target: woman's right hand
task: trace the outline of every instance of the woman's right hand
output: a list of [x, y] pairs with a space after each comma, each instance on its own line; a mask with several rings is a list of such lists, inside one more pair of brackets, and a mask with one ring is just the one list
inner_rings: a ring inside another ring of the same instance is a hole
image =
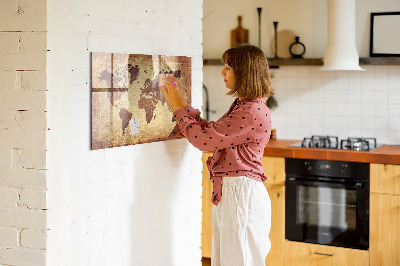
[[185, 90], [181, 83], [178, 79], [172, 78], [175, 80], [175, 84], [177, 84], [178, 92], [179, 101], [181, 106], [186, 107], [187, 103], [185, 97]]
[[161, 87], [161, 89], [164, 95], [166, 101], [172, 112], [174, 112], [178, 109], [184, 109], [187, 105], [184, 94], [184, 89], [179, 81], [175, 78], [168, 76], [165, 83]]

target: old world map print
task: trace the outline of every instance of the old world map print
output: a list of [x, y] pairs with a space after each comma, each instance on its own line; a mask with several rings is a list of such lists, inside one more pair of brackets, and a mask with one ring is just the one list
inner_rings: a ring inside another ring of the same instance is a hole
[[171, 133], [177, 123], [172, 119], [173, 115], [169, 109], [160, 87], [164, 83], [167, 76], [172, 76], [179, 79], [185, 91], [186, 102], [190, 103], [191, 95], [191, 58], [182, 56], [147, 55], [137, 54], [103, 53], [91, 52], [91, 150], [100, 149], [173, 139]]

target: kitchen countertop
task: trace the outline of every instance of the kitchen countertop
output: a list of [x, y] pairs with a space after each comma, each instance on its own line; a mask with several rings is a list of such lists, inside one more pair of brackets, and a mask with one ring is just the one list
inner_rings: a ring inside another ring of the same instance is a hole
[[290, 147], [289, 145], [302, 141], [300, 140], [270, 140], [264, 151], [264, 156], [270, 156], [292, 158], [326, 160], [372, 163], [400, 164], [400, 145], [383, 145], [371, 151], [358, 151], [346, 150], [326, 149], [312, 148]]

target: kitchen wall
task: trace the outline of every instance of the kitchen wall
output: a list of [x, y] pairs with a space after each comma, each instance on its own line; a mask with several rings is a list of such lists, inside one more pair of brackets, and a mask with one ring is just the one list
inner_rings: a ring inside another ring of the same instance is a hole
[[46, 0], [39, 0], [33, 5], [25, 1], [0, 1], [0, 8], [0, 173], [0, 265], [44, 265], [46, 258], [46, 236], [47, 222], [46, 199], [46, 132], [47, 128], [46, 97]]
[[192, 56], [192, 96], [194, 106], [201, 107], [202, 65], [202, 0], [151, 0], [147, 1], [117, 0], [77, 0], [63, 1], [48, 1], [48, 64], [47, 68], [48, 82], [48, 169], [48, 190], [49, 224], [47, 265], [201, 265], [201, 189], [202, 173], [201, 152], [193, 148], [185, 139], [91, 151], [90, 146], [90, 52], [100, 52], [179, 55]]
[[202, 0], [159, 0], [139, 1], [128, 0], [6, 1], [0, 4], [0, 146], [0, 265], [75, 265], [201, 265], [201, 194], [202, 170], [201, 153], [194, 148], [185, 139], [90, 151], [90, 52], [133, 53], [192, 56], [192, 103], [196, 108], [202, 105]]
[[[366, 72], [341, 71], [335, 72], [321, 72], [318, 66], [282, 66], [278, 69], [272, 69], [274, 91], [279, 106], [272, 111], [272, 122], [277, 131], [277, 138], [298, 139], [314, 134], [336, 135], [340, 138], [355, 137], [376, 137], [379, 143], [400, 144], [400, 66], [380, 65], [365, 65]], [[219, 58], [223, 51], [230, 47], [230, 30], [236, 28], [238, 15], [243, 15], [243, 27], [249, 29], [250, 33], [249, 43], [258, 45], [258, 20], [257, 7], [262, 7], [262, 48], [267, 57], [273, 56], [272, 46], [274, 35], [272, 21], [279, 21], [278, 31], [289, 31], [299, 36], [306, 47], [305, 58], [322, 58], [326, 47], [327, 30], [327, 1], [310, 0], [306, 1], [256, 1], [244, 3], [240, 1], [216, 1], [204, 0], [203, 32], [204, 36], [204, 58]], [[379, 2], [370, 0], [366, 1], [356, 0], [357, 47], [360, 57], [369, 57], [369, 12], [400, 11], [400, 1], [386, 0]], [[216, 112], [209, 115], [211, 120], [217, 120], [230, 105], [233, 99], [224, 95], [227, 92], [220, 74], [221, 66], [204, 66], [204, 85], [208, 88], [210, 95], [210, 109]], [[232, 6], [231, 10], [226, 7]]]

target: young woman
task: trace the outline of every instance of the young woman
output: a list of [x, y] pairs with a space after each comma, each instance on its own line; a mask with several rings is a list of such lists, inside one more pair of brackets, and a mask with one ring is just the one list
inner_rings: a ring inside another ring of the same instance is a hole
[[186, 137], [191, 144], [202, 151], [214, 151], [214, 155], [208, 159], [207, 164], [213, 184], [213, 190], [212, 201], [214, 205], [212, 217], [213, 223], [213, 238], [212, 265], [233, 266], [252, 266], [265, 265], [265, 259], [270, 249], [269, 235], [271, 220], [271, 205], [268, 193], [263, 183], [266, 179], [261, 162], [264, 149], [269, 140], [271, 127], [270, 111], [266, 105], [266, 100], [272, 93], [268, 64], [264, 53], [257, 47], [250, 45], [244, 45], [226, 50], [222, 56], [222, 61], [225, 65], [221, 72], [225, 85], [229, 90], [227, 95], [232, 95], [237, 97], [227, 112], [217, 122], [208, 122], [200, 117], [200, 112], [186, 103], [179, 81], [171, 77], [162, 89], [166, 100], [178, 124], [178, 132], [173, 133]]

